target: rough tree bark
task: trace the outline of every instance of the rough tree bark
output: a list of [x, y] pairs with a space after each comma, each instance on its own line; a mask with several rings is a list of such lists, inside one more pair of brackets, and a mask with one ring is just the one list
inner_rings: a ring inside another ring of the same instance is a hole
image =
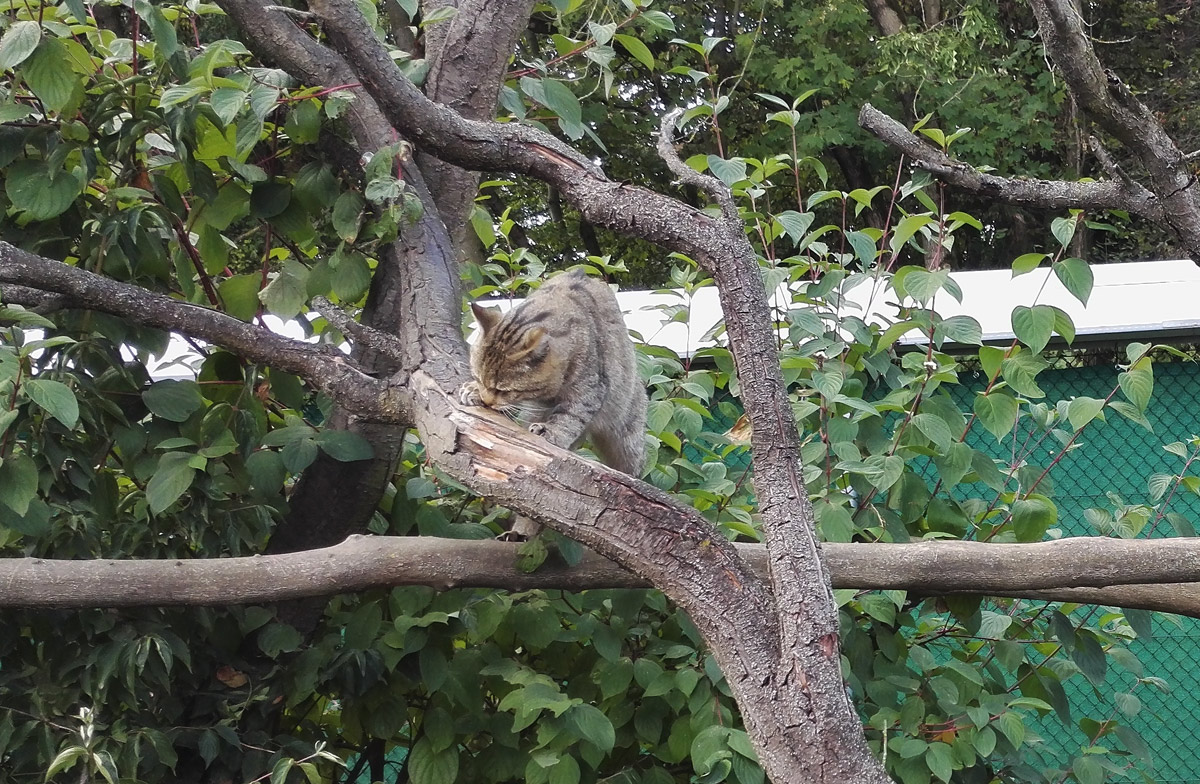
[[1124, 209], [1144, 217], [1169, 232], [1182, 249], [1200, 263], [1200, 189], [1187, 157], [1168, 135], [1153, 112], [1136, 98], [1114, 72], [1106, 70], [1094, 53], [1081, 13], [1070, 0], [1031, 0], [1045, 50], [1062, 75], [1078, 108], [1102, 131], [1119, 142], [1141, 166], [1145, 186], [1115, 165], [1097, 142], [1092, 151], [1110, 179], [1091, 183], [1057, 182], [1013, 179], [983, 174], [909, 134], [901, 125], [866, 104], [859, 116], [860, 125], [934, 175], [955, 186], [1002, 201], [1052, 208]]
[[[259, 604], [395, 586], [422, 585], [437, 589], [492, 588], [516, 591], [543, 589], [575, 590], [651, 588], [650, 581], [589, 550], [571, 567], [553, 559], [531, 574], [517, 568], [517, 545], [493, 540], [456, 540], [427, 537], [353, 537], [333, 547], [275, 556], [184, 560], [97, 560], [0, 559], [0, 607], [26, 609]], [[1200, 617], [1200, 584], [1193, 582], [1153, 582], [1200, 578], [1200, 545], [1192, 540], [1123, 540], [1090, 537], [1031, 544], [989, 544], [974, 542], [925, 542], [905, 544], [825, 544], [823, 548], [835, 588], [903, 590], [922, 596], [964, 593], [1110, 605]], [[761, 544], [739, 544], [735, 549], [761, 579], [768, 579], [769, 555]]]

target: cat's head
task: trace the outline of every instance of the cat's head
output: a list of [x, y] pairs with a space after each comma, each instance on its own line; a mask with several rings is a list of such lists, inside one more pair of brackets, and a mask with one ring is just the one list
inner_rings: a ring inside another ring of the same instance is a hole
[[499, 309], [472, 302], [471, 306], [481, 333], [471, 352], [471, 362], [480, 397], [485, 405], [499, 409], [539, 401], [547, 401], [557, 396], [564, 380], [565, 356], [545, 327], [546, 312], [520, 307], [503, 314]]

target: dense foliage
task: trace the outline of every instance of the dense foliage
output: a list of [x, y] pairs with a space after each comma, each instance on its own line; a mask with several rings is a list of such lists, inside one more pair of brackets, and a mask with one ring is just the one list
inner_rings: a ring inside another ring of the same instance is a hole
[[[500, 104], [512, 119], [543, 123], [603, 156], [614, 176], [653, 180], [648, 110], [687, 101], [697, 136], [689, 162], [735, 188], [769, 288], [791, 284], [776, 300], [785, 368], [805, 435], [805, 476], [827, 541], [899, 541], [921, 537], [1034, 542], [1058, 534], [1052, 463], [1033, 463], [1038, 444], [1081, 449], [1080, 434], [1115, 414], [1141, 423], [1154, 386], [1150, 346], [1134, 346], [1107, 399], [1045, 400], [1037, 380], [1051, 336], [1074, 337], [1067, 314], [1035, 301], [1013, 312], [1014, 344], [983, 348], [973, 318], [939, 318], [934, 304], [956, 294], [945, 263], [967, 248], [1002, 248], [1003, 230], [947, 205], [954, 197], [921, 177], [886, 186], [888, 159], [853, 129], [858, 103], [886, 88], [894, 105], [947, 116], [922, 130], [960, 156], [1030, 174], [1061, 173], [1057, 129], [1041, 123], [1062, 101], [1018, 8], [966, 3], [948, 27], [909, 30], [873, 50], [866, 12], [850, 4], [766, 6], [738, 12], [718, 5], [724, 36], [703, 36], [708, 19], [695, 8], [540, 6]], [[528, 592], [404, 589], [333, 598], [317, 630], [296, 630], [271, 607], [6, 613], [0, 644], [0, 766], [12, 780], [199, 781], [346, 781], [402, 775], [415, 782], [763, 781], [723, 679], [688, 620], [652, 591]], [[12, 4], [1, 37], [0, 236], [34, 251], [256, 322], [266, 314], [302, 320], [319, 341], [341, 338], [305, 315], [313, 295], [361, 306], [379, 252], [420, 209], [395, 173], [399, 144], [358, 167], [336, 137], [351, 90], [302, 86], [252, 59], [211, 5]], [[368, 454], [363, 440], [323, 427], [331, 403], [295, 378], [205, 347], [195, 380], [152, 380], [148, 367], [168, 336], [92, 313], [2, 307], [0, 317], [0, 546], [7, 557], [220, 557], [259, 553], [284, 515], [289, 488], [320, 452], [348, 462]], [[1141, 614], [979, 597], [943, 602], [892, 592], [840, 592], [845, 670], [871, 742], [900, 782], [1099, 781], [1149, 762], [1148, 744], [1121, 721], [1140, 709], [1134, 689], [1163, 686], [1126, 647], [1147, 625]], [[729, 538], [760, 538], [736, 399], [739, 383], [716, 329], [714, 346], [684, 358], [644, 337], [640, 355], [652, 398], [649, 421], [655, 459], [645, 478], [696, 508]], [[707, 280], [692, 262], [589, 233], [530, 182], [493, 181], [472, 220], [486, 261], [465, 271], [473, 296], [528, 290], [550, 266], [586, 262], [597, 272], [671, 285], [678, 301], [663, 308], [663, 321], [686, 320]], [[467, 494], [426, 461], [412, 436], [371, 530], [378, 534], [481, 538], [501, 532], [505, 512]], [[1005, 259], [1019, 275], [1046, 265], [1083, 302], [1092, 287], [1088, 264], [1066, 253], [1076, 232], [1104, 226], [1070, 214], [1033, 233], [1038, 251]], [[1097, 716], [1072, 715], [1071, 684], [1101, 688], [1118, 668], [1131, 680]], [[1093, 513], [1114, 535], [1135, 536], [1148, 519], [1171, 519], [1165, 502]], [[1078, 742], [1065, 760], [1039, 757], [1043, 721], [1064, 721]], [[891, 326], [855, 309], [887, 298], [904, 303]], [[1158, 500], [1199, 480], [1180, 474], [1157, 479]], [[965, 388], [963, 353], [984, 369], [985, 387]], [[983, 428], [1003, 447], [993, 452], [966, 439]], [[978, 134], [943, 133], [932, 125], [980, 127]], [[424, 63], [417, 57], [401, 64], [417, 80]]]

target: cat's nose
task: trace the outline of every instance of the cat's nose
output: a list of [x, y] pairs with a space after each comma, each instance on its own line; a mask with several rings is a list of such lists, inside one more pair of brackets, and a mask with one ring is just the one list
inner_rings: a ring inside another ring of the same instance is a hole
[[490, 407], [494, 407], [497, 399], [496, 393], [491, 390], [485, 388], [480, 390], [480, 397], [484, 405]]

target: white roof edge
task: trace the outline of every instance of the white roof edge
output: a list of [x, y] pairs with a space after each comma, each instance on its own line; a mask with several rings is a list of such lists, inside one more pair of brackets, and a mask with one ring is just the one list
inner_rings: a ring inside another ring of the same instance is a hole
[[[941, 316], [968, 315], [980, 323], [985, 342], [1006, 342], [1014, 338], [1010, 320], [1012, 309], [1019, 305], [1047, 304], [1063, 309], [1073, 320], [1077, 337], [1091, 341], [1135, 335], [1193, 336], [1200, 341], [1200, 268], [1189, 259], [1093, 264], [1094, 285], [1086, 307], [1071, 295], [1048, 267], [1014, 278], [1009, 270], [951, 272], [951, 277], [963, 291], [961, 304], [944, 292], [938, 294], [934, 306]], [[629, 327], [649, 343], [668, 348], [685, 357], [723, 342], [706, 337], [723, 319], [715, 287], [707, 287], [688, 298], [679, 290], [621, 291], [616, 294]], [[173, 338], [166, 353], [150, 364], [155, 378], [192, 377], [199, 363], [194, 351], [183, 339]], [[895, 321], [896, 307], [883, 301], [890, 298], [878, 290], [871, 301], [869, 286], [859, 286], [846, 295], [846, 304], [865, 320], [883, 324]], [[303, 328], [297, 323], [266, 317], [274, 332], [303, 339]], [[671, 321], [661, 308], [684, 304], [689, 306], [687, 322]], [[774, 306], [786, 308], [791, 300], [790, 291], [783, 285], [771, 296]], [[909, 345], [921, 345], [921, 336], [908, 336], [903, 342]]]

